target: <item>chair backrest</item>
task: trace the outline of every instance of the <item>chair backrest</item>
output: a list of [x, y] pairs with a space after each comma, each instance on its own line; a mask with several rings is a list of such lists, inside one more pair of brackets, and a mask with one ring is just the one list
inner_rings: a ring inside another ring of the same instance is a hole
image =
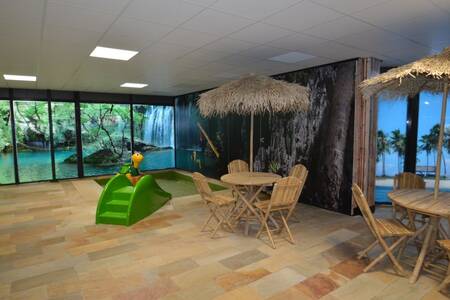
[[248, 172], [249, 172], [249, 166], [247, 162], [237, 159], [239, 160], [234, 160], [229, 163], [228, 166], [228, 173]]
[[306, 178], [307, 174], [308, 174], [308, 170], [307, 169], [304, 165], [300, 164], [296, 164], [290, 169], [289, 176], [293, 176], [298, 178], [301, 179]]
[[270, 207], [289, 206], [297, 202], [299, 193], [298, 192], [300, 187], [302, 183], [301, 180], [293, 176], [289, 176], [281, 179], [277, 181], [274, 187], [270, 200]]
[[301, 180], [301, 184], [298, 192], [298, 196], [300, 196], [308, 175], [308, 171], [307, 169], [304, 165], [300, 164], [296, 164], [296, 165], [292, 167], [289, 173], [289, 176], [292, 176], [297, 178]]
[[424, 179], [420, 176], [413, 173], [408, 172], [404, 172], [404, 173], [399, 174], [394, 177], [394, 184], [393, 188], [394, 190], [401, 189], [425, 189], [425, 183]]
[[211, 189], [205, 176], [200, 173], [196, 172], [192, 174], [192, 177], [197, 190], [201, 196], [204, 201], [210, 201], [213, 197], [213, 193]]
[[365, 221], [369, 228], [376, 238], [380, 236], [377, 223], [371, 211], [366, 198], [362, 191], [358, 185], [354, 183], [352, 186], [352, 193], [355, 200], [360, 210]]

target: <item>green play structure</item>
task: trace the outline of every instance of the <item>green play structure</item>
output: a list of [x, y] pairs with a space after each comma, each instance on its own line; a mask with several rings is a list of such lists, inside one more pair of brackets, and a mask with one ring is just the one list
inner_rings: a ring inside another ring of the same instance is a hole
[[171, 194], [163, 190], [157, 183], [152, 175], [146, 175], [139, 179], [135, 187], [133, 186], [128, 178], [123, 174], [117, 174], [108, 181], [100, 197], [97, 208], [96, 217], [96, 223], [122, 225], [129, 226], [139, 221], [161, 208], [168, 200], [172, 198]]

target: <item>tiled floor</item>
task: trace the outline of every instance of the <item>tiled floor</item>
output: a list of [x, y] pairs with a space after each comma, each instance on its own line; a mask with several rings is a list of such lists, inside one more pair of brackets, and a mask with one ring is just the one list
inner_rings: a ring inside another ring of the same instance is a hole
[[[388, 264], [381, 265], [372, 272], [361, 273], [366, 262], [355, 260], [355, 253], [371, 241], [361, 217], [350, 217], [304, 205], [297, 205], [298, 222], [292, 224], [296, 245], [278, 239], [276, 251], [251, 235], [245, 237], [240, 229], [236, 234], [221, 232], [222, 237], [213, 240], [198, 231], [208, 212], [197, 196], [176, 198], [160, 212], [129, 228], [118, 226], [94, 224], [96, 203], [101, 189], [92, 179], [0, 187], [0, 299], [7, 299], [253, 299], [409, 299], [446, 299], [434, 290], [438, 282], [425, 275], [414, 285], [409, 284], [407, 279], [394, 275]], [[377, 213], [388, 214], [388, 209], [380, 209]]]

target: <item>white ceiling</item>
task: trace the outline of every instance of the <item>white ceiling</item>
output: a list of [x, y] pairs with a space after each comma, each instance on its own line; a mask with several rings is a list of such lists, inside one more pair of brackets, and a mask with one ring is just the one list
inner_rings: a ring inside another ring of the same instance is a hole
[[[450, 44], [450, 0], [184, 0], [0, 0], [0, 74], [38, 75], [38, 82], [7, 82], [0, 78], [0, 87], [30, 88], [173, 95], [209, 88], [248, 73], [275, 74], [356, 57], [373, 56], [383, 60], [384, 65], [399, 65], [441, 50]], [[140, 51], [131, 61], [115, 61], [88, 57], [96, 45]], [[267, 59], [295, 51], [315, 56], [296, 63], [285, 63]], [[143, 89], [125, 89], [118, 86], [124, 82], [142, 82], [150, 85]]]

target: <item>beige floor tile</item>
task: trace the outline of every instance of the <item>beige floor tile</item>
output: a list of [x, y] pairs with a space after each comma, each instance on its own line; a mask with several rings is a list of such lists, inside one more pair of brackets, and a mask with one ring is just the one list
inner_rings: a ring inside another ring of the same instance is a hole
[[264, 277], [248, 285], [253, 288], [258, 292], [260, 296], [266, 299], [272, 296], [297, 284], [305, 279], [305, 277], [297, 271], [288, 267]]
[[[162, 210], [130, 227], [100, 224], [95, 224], [96, 205], [102, 188], [91, 179], [0, 187], [0, 289], [0, 298], [13, 299], [184, 299], [264, 299], [281, 300], [318, 298], [327, 300], [348, 299], [393, 299], [407, 296], [406, 300], [443, 299], [434, 289], [439, 282], [423, 274], [417, 284], [411, 286], [406, 279], [393, 275], [389, 262], [384, 262], [368, 273], [361, 273], [365, 263], [353, 259], [359, 249], [369, 244], [372, 238], [361, 217], [350, 217], [303, 204], [297, 205], [296, 214], [300, 222], [290, 225], [297, 244], [292, 245], [284, 241], [277, 242], [277, 249], [273, 249], [253, 235], [245, 236], [240, 226], [235, 233], [224, 232], [221, 238], [211, 239], [208, 234], [199, 232], [208, 212], [198, 195], [175, 198]], [[378, 216], [390, 216], [390, 207], [376, 210]], [[298, 289], [299, 284], [307, 286], [306, 290]]]
[[214, 298], [214, 300], [261, 300], [263, 299], [258, 293], [255, 289], [248, 286], [245, 286], [238, 288], [220, 295]]
[[210, 281], [214, 281], [218, 276], [227, 273], [231, 270], [218, 263], [213, 263], [205, 266], [201, 266], [192, 270], [179, 275], [173, 276], [172, 278], [176, 285], [182, 288], [186, 288], [195, 285], [197, 285], [203, 282]]
[[41, 274], [12, 282], [11, 289], [11, 293], [22, 291], [43, 285], [49, 284], [53, 282], [64, 280], [69, 278], [76, 279], [77, 275], [73, 268], [68, 268]]

